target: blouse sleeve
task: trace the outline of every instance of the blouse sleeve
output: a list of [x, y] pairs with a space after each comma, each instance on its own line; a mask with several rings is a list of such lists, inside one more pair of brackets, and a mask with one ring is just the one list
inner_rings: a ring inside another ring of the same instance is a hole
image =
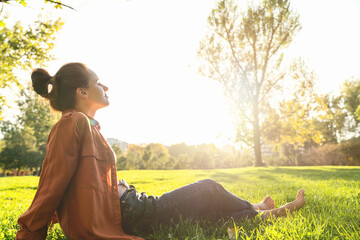
[[59, 122], [54, 127], [48, 139], [47, 148], [47, 153], [44, 161], [37, 191], [31, 205], [28, 209], [18, 220], [20, 228], [15, 239], [45, 239], [47, 235], [47, 225], [60, 203], [63, 195], [77, 167], [84, 133], [86, 129], [86, 117], [76, 117], [71, 116], [63, 116]]

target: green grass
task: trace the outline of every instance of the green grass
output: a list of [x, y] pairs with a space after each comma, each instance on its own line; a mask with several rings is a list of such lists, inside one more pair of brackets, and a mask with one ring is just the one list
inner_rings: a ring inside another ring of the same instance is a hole
[[[234, 228], [234, 224], [239, 230], [237, 239], [360, 239], [360, 167], [286, 167], [280, 168], [268, 167], [266, 168], [244, 168], [240, 169], [157, 171], [148, 170], [138, 171], [118, 171], [118, 179], [124, 178], [129, 184], [133, 184], [139, 192], [145, 192], [149, 194], [158, 195], [189, 183], [206, 178], [211, 178], [219, 182], [227, 189], [240, 197], [253, 202], [260, 202], [265, 195], [269, 194], [275, 199], [276, 207], [293, 200], [299, 188], [304, 188], [307, 201], [306, 205], [292, 216], [264, 221], [257, 218], [251, 221], [236, 222], [230, 221], [220, 221], [216, 223], [185, 221], [167, 228], [161, 228], [144, 238], [152, 239], [228, 239], [227, 228]], [[16, 222], [18, 217], [28, 208], [36, 191], [38, 181], [38, 177], [12, 177], [0, 178], [0, 239], [14, 239], [18, 227]], [[66, 239], [58, 224], [48, 235], [48, 239]]]

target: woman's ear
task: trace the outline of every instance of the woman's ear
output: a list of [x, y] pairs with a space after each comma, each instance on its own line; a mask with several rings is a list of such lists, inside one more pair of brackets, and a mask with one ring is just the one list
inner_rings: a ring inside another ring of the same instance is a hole
[[86, 90], [83, 88], [77, 88], [76, 91], [76, 95], [81, 98], [86, 98], [86, 99], [88, 98], [88, 94]]

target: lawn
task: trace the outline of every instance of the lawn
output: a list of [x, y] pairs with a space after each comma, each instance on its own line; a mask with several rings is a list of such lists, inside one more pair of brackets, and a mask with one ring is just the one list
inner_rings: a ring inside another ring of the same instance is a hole
[[[227, 227], [234, 228], [235, 225], [238, 230], [238, 239], [360, 239], [360, 167], [284, 167], [280, 168], [268, 167], [266, 168], [252, 168], [209, 170], [183, 170], [155, 171], [151, 170], [123, 171], [118, 171], [118, 177], [126, 179], [128, 183], [135, 185], [138, 191], [156, 195], [160, 195], [165, 192], [195, 181], [206, 178], [211, 178], [219, 182], [227, 189], [240, 197], [253, 202], [260, 202], [267, 193], [274, 198], [277, 207], [293, 200], [299, 187], [305, 190], [307, 203], [303, 208], [290, 217], [267, 220], [262, 220], [258, 218], [241, 222], [225, 221], [220, 221], [216, 223], [202, 222], [193, 222], [185, 221], [171, 227], [159, 229], [152, 234], [144, 237], [150, 239], [228, 239]], [[38, 181], [38, 177], [26, 176], [28, 177], [10, 177], [0, 178], [0, 239], [14, 239], [17, 229], [17, 219], [29, 206], [36, 191]], [[66, 239], [57, 223], [55, 228], [49, 232], [47, 239]]]

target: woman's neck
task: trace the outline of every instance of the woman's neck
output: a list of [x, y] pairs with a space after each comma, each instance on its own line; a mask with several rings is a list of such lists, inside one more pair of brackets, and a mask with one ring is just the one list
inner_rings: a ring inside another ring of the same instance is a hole
[[96, 110], [92, 109], [87, 106], [83, 105], [84, 106], [78, 105], [73, 108], [77, 111], [81, 112], [93, 118], [94, 118], [96, 113], [97, 109]]

